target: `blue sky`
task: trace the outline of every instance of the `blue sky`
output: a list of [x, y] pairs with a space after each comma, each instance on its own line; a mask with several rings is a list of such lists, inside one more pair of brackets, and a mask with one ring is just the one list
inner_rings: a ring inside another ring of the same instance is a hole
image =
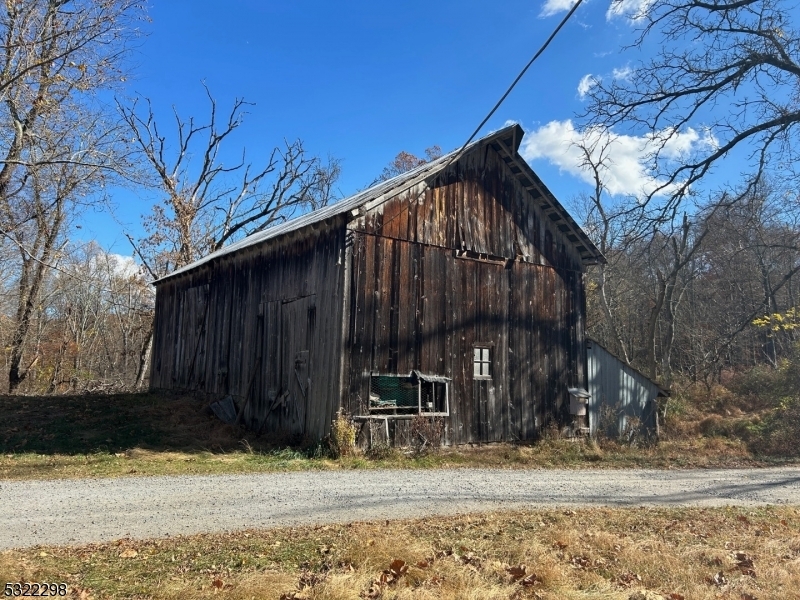
[[[469, 0], [412, 1], [401, 2], [296, 0], [291, 2], [231, 0], [224, 5], [206, 0], [151, 0], [143, 40], [130, 58], [135, 68], [126, 93], [151, 98], [158, 118], [167, 123], [173, 104], [182, 115], [205, 119], [209, 107], [201, 84], [204, 80], [223, 110], [238, 96], [252, 102], [246, 121], [230, 144], [231, 160], [244, 147], [255, 164], [283, 139], [301, 138], [312, 153], [339, 157], [344, 167], [338, 190], [346, 197], [370, 182], [401, 149], [423, 156], [424, 148], [438, 143], [446, 152], [462, 144], [565, 13], [572, 0], [486, 2]], [[542, 179], [564, 203], [588, 188], [567, 149], [574, 129], [569, 121], [582, 107], [581, 93], [594, 77], [624, 76], [629, 59], [618, 52], [621, 44], [631, 39], [632, 25], [624, 17], [610, 15], [608, 1], [587, 0], [482, 131], [486, 133], [513, 119], [529, 132], [522, 150]], [[140, 218], [158, 198], [148, 192], [115, 191], [116, 219], [104, 213], [86, 212], [81, 235], [95, 240], [114, 253], [131, 254], [122, 229], [140, 234]], [[637, 171], [637, 138], [630, 138], [627, 146], [620, 146], [620, 171], [610, 175], [621, 194], [646, 186], [646, 175]], [[703, 143], [700, 130], [686, 143]]]

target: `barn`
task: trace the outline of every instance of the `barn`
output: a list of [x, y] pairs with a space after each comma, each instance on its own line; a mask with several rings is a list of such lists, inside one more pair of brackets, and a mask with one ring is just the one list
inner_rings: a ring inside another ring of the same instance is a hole
[[157, 281], [156, 310], [150, 388], [194, 390], [213, 398], [232, 398], [245, 426], [261, 432], [277, 432], [314, 439], [326, 435], [338, 410], [342, 409], [359, 422], [377, 424], [395, 444], [407, 443], [412, 420], [420, 414], [442, 421], [448, 445], [536, 439], [543, 427], [571, 423], [568, 389], [587, 387], [584, 276], [586, 266], [604, 260], [599, 251], [518, 153], [524, 131], [514, 124], [478, 140], [459, 153], [451, 153], [337, 203], [242, 239]]

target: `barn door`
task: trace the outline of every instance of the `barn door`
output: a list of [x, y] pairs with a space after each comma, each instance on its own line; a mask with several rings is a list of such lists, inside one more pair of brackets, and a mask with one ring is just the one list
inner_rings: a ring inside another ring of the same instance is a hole
[[175, 371], [178, 375], [177, 383], [180, 388], [196, 389], [204, 385], [205, 361], [205, 344], [208, 298], [209, 285], [199, 285], [186, 289], [181, 295], [178, 329], [180, 333], [175, 355], [176, 367]]
[[281, 388], [287, 394], [288, 408], [288, 418], [284, 423], [289, 432], [303, 435], [307, 432], [310, 404], [309, 400], [312, 386], [312, 343], [315, 324], [315, 295], [281, 303]]

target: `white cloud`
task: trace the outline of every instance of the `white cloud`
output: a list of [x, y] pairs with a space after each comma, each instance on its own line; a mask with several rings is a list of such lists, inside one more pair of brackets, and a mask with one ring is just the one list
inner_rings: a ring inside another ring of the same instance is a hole
[[545, 0], [540, 13], [539, 17], [548, 17], [563, 12], [569, 11], [577, 0]]
[[[700, 132], [689, 127], [684, 132], [662, 131], [656, 134], [641, 137], [615, 134], [607, 129], [598, 127], [581, 132], [575, 128], [571, 120], [551, 122], [527, 134], [523, 140], [520, 152], [528, 162], [544, 159], [566, 172], [594, 186], [593, 176], [588, 168], [582, 166], [583, 154], [576, 144], [585, 140], [587, 147], [595, 146], [594, 159], [605, 144], [607, 160], [600, 170], [606, 190], [611, 195], [632, 195], [640, 198], [651, 193], [664, 184], [664, 180], [657, 177], [651, 168], [652, 154], [657, 144], [666, 139], [660, 158], [670, 161], [678, 161], [693, 151], [704, 148], [713, 148], [717, 142], [708, 130]], [[674, 184], [658, 191], [658, 195], [666, 195], [676, 188]]]
[[131, 256], [126, 256], [114, 253], [106, 253], [104, 252], [93, 260], [102, 271], [108, 270], [116, 276], [125, 278], [133, 276], [139, 273], [140, 267]]
[[630, 67], [626, 66], [621, 68], [613, 68], [612, 75], [613, 79], [618, 80], [626, 80], [629, 78], [633, 71]]
[[612, 1], [606, 13], [606, 19], [609, 21], [617, 17], [628, 18], [629, 20], [636, 21], [644, 17], [655, 0], [612, 0]]
[[[580, 80], [577, 89], [580, 99], [584, 100], [586, 96], [591, 90], [603, 80], [604, 76], [598, 75], [594, 75], [590, 73], [583, 76]], [[611, 79], [622, 80], [627, 80], [633, 72], [631, 68], [627, 66], [619, 68], [613, 68], [611, 75]]]
[[579, 82], [577, 89], [580, 99], [581, 97], [582, 101], [592, 88], [598, 84], [600, 78], [591, 74], [586, 74], [588, 75], [583, 76]]

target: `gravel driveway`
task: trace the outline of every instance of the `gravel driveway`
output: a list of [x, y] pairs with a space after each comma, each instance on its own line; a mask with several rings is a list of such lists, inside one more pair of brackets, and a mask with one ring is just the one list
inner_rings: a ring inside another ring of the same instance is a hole
[[124, 537], [143, 538], [192, 533], [363, 520], [401, 518], [510, 508], [591, 505], [626, 506], [652, 505], [692, 506], [800, 504], [800, 469], [792, 468], [728, 470], [502, 470], [480, 469], [316, 471], [248, 475], [153, 477], [43, 481], [0, 481], [0, 550], [42, 544], [77, 544], [112, 540]]

